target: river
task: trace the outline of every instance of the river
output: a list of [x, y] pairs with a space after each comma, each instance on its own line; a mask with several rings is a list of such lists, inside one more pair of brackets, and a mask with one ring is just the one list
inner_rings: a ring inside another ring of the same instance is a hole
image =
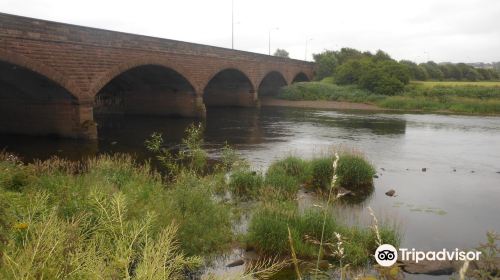
[[[364, 204], [348, 210], [361, 220], [367, 216], [366, 206], [371, 206], [379, 218], [397, 222], [404, 234], [401, 246], [423, 250], [438, 249], [470, 248], [485, 240], [487, 230], [500, 231], [500, 117], [363, 112], [269, 107], [259, 109], [208, 109], [205, 136], [206, 146], [213, 155], [226, 141], [234, 147], [258, 169], [263, 169], [273, 160], [291, 154], [307, 157], [327, 152], [333, 147], [352, 148], [363, 152], [377, 168], [379, 178], [375, 180], [375, 191]], [[132, 153], [141, 159], [149, 157], [144, 148], [144, 140], [154, 131], [162, 132], [169, 145], [178, 144], [184, 130], [193, 120], [156, 117], [134, 117], [97, 118], [100, 139], [94, 142], [21, 136], [0, 136], [0, 148], [17, 154], [27, 161], [37, 158], [47, 158], [54, 155], [72, 159], [78, 159], [96, 154], [121, 152]], [[396, 191], [396, 197], [388, 197], [384, 193], [392, 188]]]

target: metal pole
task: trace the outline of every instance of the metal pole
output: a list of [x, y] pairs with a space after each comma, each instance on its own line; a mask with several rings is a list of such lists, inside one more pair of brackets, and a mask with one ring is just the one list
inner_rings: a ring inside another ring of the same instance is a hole
[[306, 38], [305, 51], [305, 55], [304, 60], [307, 61], [307, 49], [308, 41]]
[[234, 48], [234, 0], [232, 0], [232, 44], [231, 46], [233, 50]]
[[279, 30], [279, 27], [274, 27], [276, 28], [272, 28], [268, 30], [269, 32], [268, 37], [269, 35], [268, 42], [268, 54], [271, 55], [271, 31], [274, 30]]
[[268, 55], [271, 55], [271, 30], [269, 30], [268, 46]]
[[305, 49], [305, 56], [304, 60], [307, 61], [307, 54], [308, 46], [308, 42], [313, 40], [313, 38], [308, 39], [306, 40]]

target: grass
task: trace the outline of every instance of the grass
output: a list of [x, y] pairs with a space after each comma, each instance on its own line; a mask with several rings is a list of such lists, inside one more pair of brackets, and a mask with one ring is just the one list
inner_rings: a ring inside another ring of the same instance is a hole
[[[6, 242], [3, 252], [3, 260], [7, 264], [0, 267], [0, 278], [9, 279], [43, 275], [47, 278], [58, 278], [63, 275], [69, 278], [95, 278], [92, 273], [99, 273], [105, 278], [126, 278], [136, 272], [144, 274], [155, 273], [150, 262], [158, 262], [152, 266], [164, 273], [168, 273], [170, 279], [180, 279], [187, 266], [195, 265], [194, 259], [184, 257], [184, 253], [190, 256], [209, 255], [223, 251], [233, 239], [231, 219], [227, 206], [212, 199], [210, 189], [204, 181], [191, 174], [185, 174], [167, 187], [160, 174], [152, 170], [149, 164], [136, 164], [130, 156], [118, 155], [98, 157], [78, 164], [56, 159], [25, 165], [21, 163], [5, 160], [6, 156], [0, 161], [0, 197], [3, 223], [9, 225], [0, 231], [0, 235]], [[165, 265], [174, 265], [173, 271], [158, 264], [170, 259]], [[162, 248], [171, 250], [157, 251]], [[177, 238], [183, 241], [178, 244]]]
[[[349, 240], [352, 254], [345, 258], [355, 265], [366, 263], [373, 239], [368, 230], [345, 225], [336, 220], [335, 215], [313, 208], [299, 213], [296, 198], [297, 192], [301, 184], [310, 186], [319, 181], [325, 190], [332, 181], [332, 158], [326, 157], [307, 160], [292, 156], [274, 162], [264, 175], [253, 171], [228, 146], [223, 149], [220, 162], [213, 169], [207, 166], [207, 155], [202, 146], [202, 138], [197, 128], [190, 128], [184, 144], [188, 148], [175, 155], [162, 146], [162, 135], [156, 134], [146, 143], [165, 169], [163, 174], [156, 171], [149, 162], [138, 163], [129, 155], [100, 156], [78, 162], [73, 162], [56, 158], [25, 164], [7, 153], [0, 153], [0, 279], [58, 278], [77, 279], [94, 279], [100, 277], [108, 279], [184, 279], [187, 273], [197, 269], [212, 256], [223, 253], [237, 242], [233, 230], [233, 224], [242, 208], [237, 208], [239, 200], [255, 200], [246, 241], [265, 256], [277, 255], [289, 256], [292, 243], [299, 258], [310, 259], [320, 256], [326, 259], [337, 260], [328, 243], [334, 241], [338, 232]], [[269, 272], [290, 263], [286, 258], [280, 265], [269, 264], [261, 270]], [[389, 240], [395, 240], [398, 235], [392, 228], [388, 228]], [[226, 195], [229, 190], [235, 199], [227, 199]], [[324, 247], [325, 251], [318, 253], [318, 248]]]
[[352, 191], [356, 191], [367, 187], [373, 185], [373, 177], [376, 173], [375, 169], [362, 155], [355, 153], [345, 153], [340, 156], [336, 173], [338, 177], [337, 184], [339, 186]]
[[282, 89], [279, 93], [278, 98], [290, 100], [327, 100], [342, 101], [373, 104], [383, 108], [401, 110], [416, 110], [430, 112], [438, 111], [447, 112], [471, 114], [481, 114], [485, 115], [494, 114], [500, 114], [500, 82], [413, 82], [405, 88], [404, 92], [395, 96], [387, 96], [374, 94], [354, 86], [342, 86], [334, 84], [331, 79], [326, 79], [320, 82], [296, 83]]
[[[306, 160], [293, 156], [289, 156], [273, 162], [268, 169], [264, 179], [265, 190], [274, 189], [282, 193], [285, 198], [294, 200], [300, 185], [306, 186], [323, 193], [327, 193], [330, 187], [333, 173], [333, 158], [330, 156], [317, 157], [310, 160]], [[352, 191], [364, 191], [372, 187], [375, 170], [372, 164], [367, 161], [362, 155], [353, 151], [345, 151], [340, 154], [338, 171], [338, 186], [345, 188]], [[245, 180], [238, 175], [237, 179], [238, 185], [249, 188], [254, 188], [249, 182], [252, 177], [250, 173], [246, 171], [245, 176]]]
[[[325, 248], [320, 259], [326, 259], [332, 262], [338, 261], [338, 257], [334, 253], [332, 244], [336, 243], [335, 233], [339, 233], [345, 240], [346, 247], [344, 261], [356, 267], [363, 266], [374, 261], [372, 255], [378, 245], [376, 243], [376, 237], [371, 229], [354, 226], [347, 226], [336, 220], [334, 215], [329, 213], [325, 221], [322, 211], [318, 209], [310, 209], [300, 214], [294, 204], [290, 203], [265, 205], [254, 214], [250, 222], [247, 240], [248, 244], [264, 255], [272, 255], [277, 254], [285, 256], [291, 256], [292, 252], [290, 245], [288, 231], [289, 227], [294, 250], [299, 260], [315, 260], [318, 255], [324, 220], [325, 224], [324, 234], [325, 238], [323, 244]], [[381, 237], [384, 243], [399, 244], [400, 236], [396, 229], [388, 226], [381, 226]]]
[[384, 98], [384, 96], [373, 94], [366, 90], [358, 88], [357, 86], [342, 86], [326, 82], [299, 82], [282, 88], [277, 96], [277, 98], [289, 100], [314, 100], [337, 101], [343, 101], [363, 103], [371, 103]]
[[255, 198], [258, 194], [263, 185], [263, 179], [262, 175], [254, 171], [248, 170], [237, 170], [231, 174], [230, 179], [229, 185], [229, 189], [235, 197], [246, 199]]
[[333, 162], [333, 157], [321, 157], [319, 158], [315, 158], [310, 161], [311, 178], [311, 184], [314, 189], [318, 189], [326, 192], [329, 188], [331, 183], [333, 172], [334, 171], [332, 166]]
[[438, 86], [447, 87], [460, 87], [465, 86], [486, 87], [500, 87], [500, 81], [482, 81], [478, 82], [462, 81], [413, 81], [410, 83], [414, 84], [419, 85], [426, 87], [434, 87]]

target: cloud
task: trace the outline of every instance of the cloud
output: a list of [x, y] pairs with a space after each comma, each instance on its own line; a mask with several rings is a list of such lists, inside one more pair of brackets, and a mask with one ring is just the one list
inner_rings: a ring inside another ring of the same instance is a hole
[[[308, 46], [308, 58], [311, 59], [311, 54], [326, 49], [337, 49], [345, 46], [372, 51], [383, 49], [399, 60], [405, 58], [420, 61], [431, 59], [438, 61], [468, 62], [477, 61], [500, 61], [500, 1], [494, 0], [439, 0], [402, 1], [398, 0], [351, 0], [347, 1], [329, 0], [272, 0], [234, 0], [235, 47], [242, 50], [267, 53], [269, 29], [280, 28], [271, 32], [271, 49], [286, 48], [294, 58], [303, 59], [305, 54], [305, 41], [313, 37]], [[3, 0], [2, 12], [101, 28], [231, 48], [231, 0], [185, 0], [181, 1], [165, 0], [120, 1], [74, 0]]]

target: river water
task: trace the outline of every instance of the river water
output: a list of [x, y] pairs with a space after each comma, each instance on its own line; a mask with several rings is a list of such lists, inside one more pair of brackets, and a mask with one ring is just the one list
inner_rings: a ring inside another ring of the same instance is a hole
[[[346, 210], [361, 220], [368, 216], [366, 207], [370, 205], [381, 220], [396, 221], [404, 234], [401, 246], [423, 250], [449, 248], [472, 248], [485, 239], [485, 233], [489, 230], [500, 232], [500, 117], [359, 112], [290, 108], [264, 107], [259, 109], [209, 109], [206, 121], [205, 141], [208, 149], [214, 153], [227, 142], [234, 147], [258, 169], [263, 169], [273, 160], [290, 154], [308, 157], [327, 152], [333, 147], [352, 148], [363, 152], [377, 168], [379, 178], [375, 180], [375, 191], [365, 203]], [[92, 142], [36, 137], [0, 136], [0, 147], [18, 154], [27, 161], [37, 158], [45, 158], [56, 155], [72, 159], [78, 159], [100, 153], [126, 152], [135, 154], [139, 158], [147, 158], [144, 148], [144, 140], [154, 131], [162, 132], [169, 145], [178, 144], [184, 130], [193, 120], [156, 117], [107, 117], [98, 119], [100, 140]], [[394, 188], [397, 197], [388, 197], [383, 193]]]

